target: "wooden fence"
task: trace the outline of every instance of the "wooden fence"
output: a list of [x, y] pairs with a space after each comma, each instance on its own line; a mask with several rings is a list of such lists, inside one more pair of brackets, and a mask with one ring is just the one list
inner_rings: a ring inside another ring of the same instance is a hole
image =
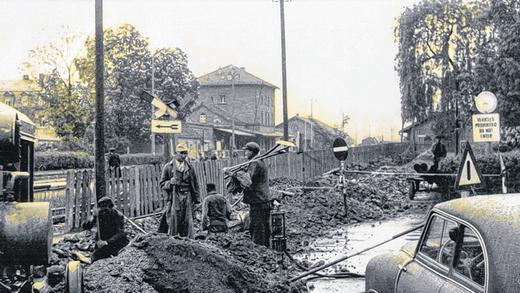
[[[106, 181], [106, 195], [112, 199], [116, 208], [128, 217], [137, 217], [154, 213], [165, 206], [165, 197], [159, 185], [161, 173], [161, 165], [142, 165], [135, 166], [122, 167], [120, 177], [113, 173], [107, 174]], [[311, 180], [329, 170], [339, 166], [339, 163], [329, 149], [298, 154], [293, 152], [270, 158], [265, 160], [269, 173], [269, 178], [278, 178], [282, 177], [300, 180], [305, 182]], [[77, 229], [90, 217], [96, 196], [93, 170], [68, 170], [66, 181], [64, 207], [58, 208], [61, 212], [54, 211], [53, 214], [65, 213], [66, 230]], [[243, 159], [234, 159], [232, 160], [214, 160], [192, 163], [199, 182], [199, 190], [203, 199], [206, 195], [206, 183], [215, 183], [218, 191], [225, 194], [225, 186], [223, 168], [246, 161]], [[382, 156], [389, 156], [403, 151], [404, 147], [400, 144], [386, 146], [382, 145], [375, 146], [354, 148], [350, 148], [348, 162], [367, 162], [378, 159]]]

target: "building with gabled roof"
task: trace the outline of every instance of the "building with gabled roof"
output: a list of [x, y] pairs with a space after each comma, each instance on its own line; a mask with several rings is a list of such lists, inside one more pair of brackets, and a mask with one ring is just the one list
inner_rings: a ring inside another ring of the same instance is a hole
[[[335, 138], [340, 137], [345, 138], [349, 146], [354, 144], [352, 138], [342, 131], [327, 124], [313, 117], [304, 117], [297, 114], [296, 115], [288, 119], [288, 127], [289, 137], [292, 139], [296, 139], [298, 131], [300, 135], [300, 141], [302, 149], [307, 150], [317, 150], [328, 149], [332, 147], [332, 144]], [[276, 126], [277, 131], [283, 131], [283, 122]]]
[[[282, 135], [275, 131], [275, 92], [278, 87], [246, 71], [244, 67], [238, 67], [231, 64], [198, 77], [199, 86], [199, 98], [191, 113], [186, 119], [183, 129], [190, 128], [178, 136], [180, 141], [184, 140], [190, 145], [198, 144], [198, 150], [213, 150], [217, 148], [217, 141], [223, 150], [229, 150], [231, 146], [231, 138], [233, 134], [233, 122], [237, 150], [250, 141], [256, 141], [264, 150], [275, 144], [276, 138]], [[187, 133], [195, 133], [199, 134], [199, 141], [195, 140], [191, 137], [187, 137]]]

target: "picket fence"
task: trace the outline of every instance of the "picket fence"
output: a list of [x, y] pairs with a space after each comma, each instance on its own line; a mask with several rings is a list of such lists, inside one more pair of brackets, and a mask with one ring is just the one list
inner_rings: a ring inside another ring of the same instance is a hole
[[[159, 211], [164, 207], [166, 199], [159, 185], [162, 165], [141, 165], [135, 166], [122, 167], [120, 177], [110, 171], [106, 178], [106, 195], [112, 199], [116, 208], [129, 218], [134, 218], [149, 215]], [[299, 153], [291, 152], [283, 155], [275, 156], [265, 160], [271, 179], [284, 177], [305, 182], [313, 179], [329, 170], [339, 166], [339, 162], [330, 150], [321, 150]], [[67, 175], [65, 193], [65, 206], [54, 210], [53, 215], [64, 214], [66, 230], [78, 229], [91, 216], [96, 196], [93, 170], [68, 170]], [[223, 168], [235, 165], [245, 161], [245, 159], [233, 159], [231, 160], [211, 160], [192, 163], [198, 179], [200, 193], [203, 199], [206, 195], [206, 183], [215, 183], [218, 191], [225, 194], [225, 186]], [[377, 159], [383, 156], [391, 156], [403, 151], [404, 147], [400, 144], [386, 146], [373, 146], [368, 151], [366, 147], [350, 148], [348, 162], [366, 162]]]

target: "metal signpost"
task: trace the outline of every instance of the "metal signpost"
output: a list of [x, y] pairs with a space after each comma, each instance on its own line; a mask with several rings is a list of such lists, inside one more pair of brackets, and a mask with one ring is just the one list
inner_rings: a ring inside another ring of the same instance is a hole
[[166, 151], [165, 156], [168, 161], [170, 155], [174, 150], [174, 139], [173, 135], [182, 132], [182, 124], [180, 120], [170, 120], [178, 117], [177, 108], [179, 105], [178, 101], [174, 99], [168, 102], [164, 102], [158, 97], [144, 90], [142, 96], [140, 97], [150, 103], [158, 109], [154, 114], [155, 118], [158, 118], [151, 121], [151, 133], [157, 133], [166, 134], [168, 137], [168, 146]]
[[334, 140], [333, 145], [333, 152], [335, 156], [340, 162], [340, 171], [339, 182], [337, 186], [341, 188], [343, 196], [344, 208], [344, 217], [348, 217], [348, 212], [346, 196], [346, 185], [344, 175], [345, 165], [345, 161], [348, 156], [348, 146], [346, 140], [339, 137]]
[[[472, 114], [472, 129], [474, 142], [487, 142], [488, 153], [492, 152], [491, 142], [500, 142], [500, 117], [499, 113], [494, 113], [497, 108], [498, 103], [497, 98], [492, 92], [484, 91], [475, 97], [475, 105], [480, 114]], [[502, 189], [502, 193], [507, 193], [506, 180], [507, 173], [501, 156], [499, 153], [500, 167], [501, 165]]]

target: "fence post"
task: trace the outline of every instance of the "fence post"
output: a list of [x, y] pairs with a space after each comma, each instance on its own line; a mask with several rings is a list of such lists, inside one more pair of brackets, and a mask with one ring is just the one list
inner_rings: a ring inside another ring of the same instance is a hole
[[66, 176], [66, 187], [65, 191], [66, 201], [66, 207], [65, 211], [66, 223], [65, 228], [68, 233], [73, 227], [73, 205], [74, 193], [73, 195], [74, 187], [73, 183], [74, 181], [74, 176], [72, 171], [67, 171]]

